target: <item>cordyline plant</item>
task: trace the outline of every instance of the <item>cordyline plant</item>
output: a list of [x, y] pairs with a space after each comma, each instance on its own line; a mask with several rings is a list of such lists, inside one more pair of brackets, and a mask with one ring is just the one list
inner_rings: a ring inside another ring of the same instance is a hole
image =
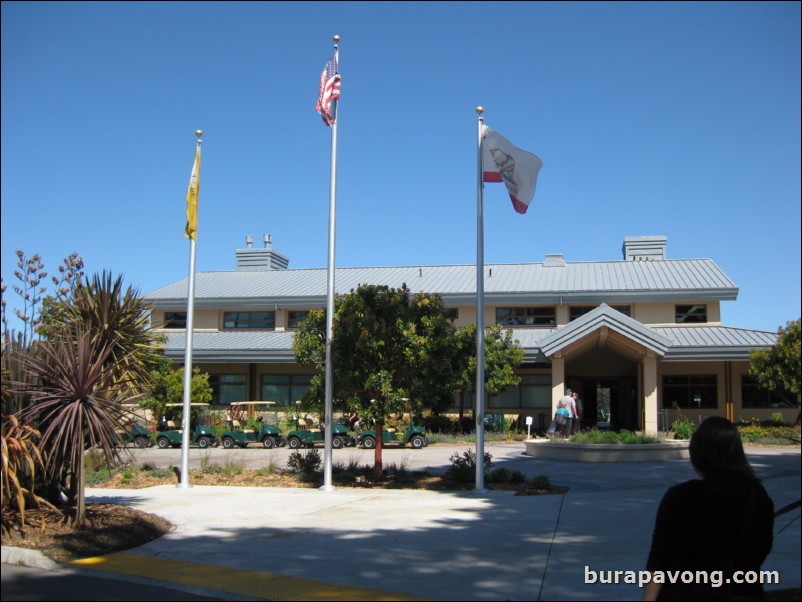
[[116, 430], [124, 419], [120, 399], [131, 399], [128, 379], [120, 377], [120, 365], [125, 365], [127, 357], [112, 357], [116, 341], [103, 341], [89, 334], [83, 324], [74, 323], [51, 340], [41, 342], [36, 356], [26, 358], [27, 370], [37, 377], [37, 385], [26, 385], [32, 403], [19, 414], [20, 422], [29, 424], [41, 430], [40, 447], [43, 451], [48, 482], [65, 493], [67, 507], [74, 510], [75, 525], [83, 524], [85, 517], [84, 451], [98, 447], [110, 465], [120, 460]]

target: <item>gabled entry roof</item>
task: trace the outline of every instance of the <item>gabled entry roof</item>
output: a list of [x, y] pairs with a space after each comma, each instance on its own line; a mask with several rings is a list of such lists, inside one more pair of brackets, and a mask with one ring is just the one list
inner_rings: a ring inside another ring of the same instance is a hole
[[545, 337], [540, 343], [541, 350], [546, 357], [550, 358], [559, 353], [563, 355], [577, 355], [601, 347], [608, 347], [624, 355], [636, 359], [648, 351], [662, 357], [671, 345], [671, 341], [648, 327], [605, 304], [600, 306]]

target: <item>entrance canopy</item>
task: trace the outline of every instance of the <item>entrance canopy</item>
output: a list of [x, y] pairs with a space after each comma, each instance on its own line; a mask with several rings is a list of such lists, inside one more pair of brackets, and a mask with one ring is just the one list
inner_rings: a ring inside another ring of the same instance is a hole
[[565, 359], [578, 356], [597, 348], [607, 348], [633, 360], [640, 360], [647, 354], [653, 354], [658, 357], [663, 357], [671, 345], [671, 341], [648, 327], [603, 303], [597, 308], [551, 333], [541, 341], [540, 346], [544, 355], [549, 359], [558, 354]]

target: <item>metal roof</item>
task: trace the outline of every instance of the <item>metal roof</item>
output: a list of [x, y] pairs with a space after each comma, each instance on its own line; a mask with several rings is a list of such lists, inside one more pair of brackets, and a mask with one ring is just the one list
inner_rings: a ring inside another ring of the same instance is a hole
[[[777, 342], [777, 333], [720, 326], [693, 326], [641, 327], [646, 331], [654, 331], [648, 341], [652, 344], [667, 345], [662, 361], [721, 360], [749, 360], [749, 349], [771, 347]], [[293, 332], [257, 331], [210, 331], [196, 330], [193, 335], [193, 360], [197, 362], [241, 363], [295, 363], [292, 346]], [[525, 362], [547, 361], [540, 346], [544, 340], [555, 336], [568, 326], [558, 328], [513, 329], [513, 338], [525, 349]], [[182, 361], [184, 357], [185, 331], [165, 331], [167, 338], [165, 354], [175, 361]], [[632, 331], [642, 334], [640, 327]]]
[[[485, 265], [484, 292], [486, 303], [629, 303], [642, 301], [735, 300], [739, 289], [711, 259], [686, 259], [685, 260], [570, 262], [556, 266], [537, 263]], [[246, 309], [278, 304], [284, 307], [324, 307], [327, 289], [327, 269], [321, 268], [259, 271], [218, 271], [197, 273], [195, 283], [195, 307], [199, 309], [221, 308]], [[474, 304], [476, 292], [476, 270], [474, 265], [336, 268], [335, 273], [336, 293], [344, 294], [364, 283], [399, 288], [405, 283], [412, 292], [422, 291], [440, 295], [447, 305]], [[160, 309], [177, 310], [185, 308], [188, 285], [186, 278], [148, 293], [143, 297]]]

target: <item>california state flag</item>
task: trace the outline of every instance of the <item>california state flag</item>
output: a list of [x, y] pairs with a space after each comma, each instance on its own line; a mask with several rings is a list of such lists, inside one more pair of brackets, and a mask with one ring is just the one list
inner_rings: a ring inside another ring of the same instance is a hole
[[543, 163], [535, 154], [519, 149], [502, 136], [488, 127], [483, 125], [482, 144], [482, 178], [484, 182], [504, 182], [507, 188], [515, 210], [519, 213], [524, 214], [535, 194], [538, 173]]

